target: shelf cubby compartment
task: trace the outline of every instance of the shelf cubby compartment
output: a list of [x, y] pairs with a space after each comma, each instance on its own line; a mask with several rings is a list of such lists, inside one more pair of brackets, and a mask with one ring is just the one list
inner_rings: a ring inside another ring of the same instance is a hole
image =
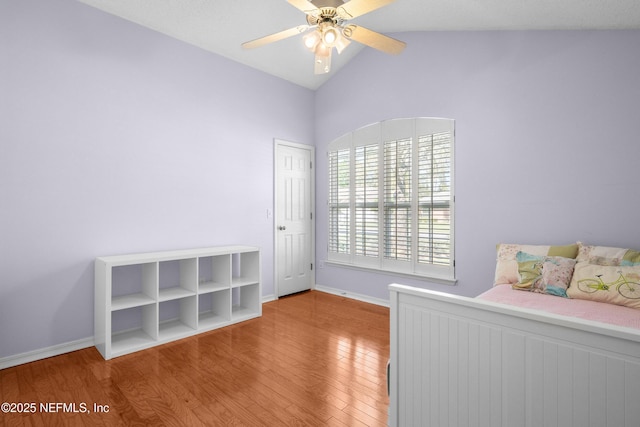
[[111, 272], [112, 277], [111, 296], [111, 310], [120, 310], [140, 306], [156, 302], [157, 296], [158, 270], [158, 264], [153, 262], [149, 263], [128, 265], [114, 266]]
[[198, 291], [200, 294], [210, 292], [226, 289], [230, 288], [231, 272], [231, 254], [223, 254], [221, 255], [216, 255], [203, 257], [199, 258], [199, 280]]
[[235, 321], [252, 318], [261, 315], [260, 288], [258, 283], [235, 287], [232, 290], [231, 300], [232, 304], [232, 320]]
[[234, 253], [232, 256], [232, 287], [236, 287], [258, 283], [260, 279], [260, 258], [259, 253], [255, 251], [247, 252]]
[[199, 313], [198, 325], [199, 329], [212, 329], [227, 324], [231, 321], [231, 299], [230, 295], [231, 291], [228, 287], [226, 289], [205, 293], [199, 295]]
[[159, 332], [158, 339], [161, 341], [169, 341], [177, 338], [186, 336], [194, 332], [197, 328], [197, 297], [194, 295], [189, 297], [167, 300], [159, 303]]
[[159, 296], [158, 298], [160, 302], [188, 297], [196, 295], [197, 279], [197, 258], [192, 258], [188, 259], [163, 261], [159, 263]]
[[154, 345], [158, 337], [157, 318], [158, 317], [157, 304], [155, 303], [112, 311], [111, 316], [111, 356], [114, 357], [142, 349]]

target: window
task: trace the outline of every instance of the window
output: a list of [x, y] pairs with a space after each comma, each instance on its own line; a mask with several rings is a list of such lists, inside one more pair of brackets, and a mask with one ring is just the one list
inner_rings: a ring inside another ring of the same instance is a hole
[[454, 280], [453, 201], [453, 167], [454, 121], [449, 119], [418, 118], [392, 120], [374, 124], [344, 135], [329, 145], [329, 237], [328, 260], [332, 262], [428, 277], [448, 282]]

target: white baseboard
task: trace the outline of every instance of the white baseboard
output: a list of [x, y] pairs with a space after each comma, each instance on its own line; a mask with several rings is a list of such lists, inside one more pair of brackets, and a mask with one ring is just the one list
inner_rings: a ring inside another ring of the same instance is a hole
[[60, 344], [45, 348], [19, 354], [2, 358], [0, 358], [0, 370], [19, 365], [75, 351], [94, 346], [94, 337], [82, 339], [66, 343]]
[[318, 291], [345, 297], [364, 302], [386, 307], [389, 307], [389, 301], [361, 294], [345, 291], [345, 290], [328, 287], [321, 285], [316, 284], [314, 289]]
[[262, 296], [262, 302], [263, 304], [269, 302], [277, 300], [276, 296], [274, 294], [270, 294], [272, 295]]

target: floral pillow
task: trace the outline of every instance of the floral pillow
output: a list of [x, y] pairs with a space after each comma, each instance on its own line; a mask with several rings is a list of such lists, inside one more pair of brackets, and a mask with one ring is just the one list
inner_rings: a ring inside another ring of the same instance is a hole
[[559, 296], [563, 297], [567, 297], [567, 289], [571, 281], [576, 261], [575, 259], [556, 256], [542, 256], [529, 254], [521, 251], [516, 256], [519, 278], [518, 282], [512, 285], [513, 289], [523, 290]]

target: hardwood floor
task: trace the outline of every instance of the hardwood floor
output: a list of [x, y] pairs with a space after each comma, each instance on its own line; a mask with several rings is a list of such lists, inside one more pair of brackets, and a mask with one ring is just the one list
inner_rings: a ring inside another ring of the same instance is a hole
[[263, 304], [263, 317], [108, 361], [103, 360], [94, 347], [0, 371], [0, 402], [14, 402], [14, 409], [36, 410], [30, 414], [0, 413], [0, 426], [29, 425], [92, 425], [195, 426], [199, 425], [270, 426], [385, 426], [387, 421], [386, 363], [389, 357], [389, 312], [386, 308], [316, 291], [311, 291]]

